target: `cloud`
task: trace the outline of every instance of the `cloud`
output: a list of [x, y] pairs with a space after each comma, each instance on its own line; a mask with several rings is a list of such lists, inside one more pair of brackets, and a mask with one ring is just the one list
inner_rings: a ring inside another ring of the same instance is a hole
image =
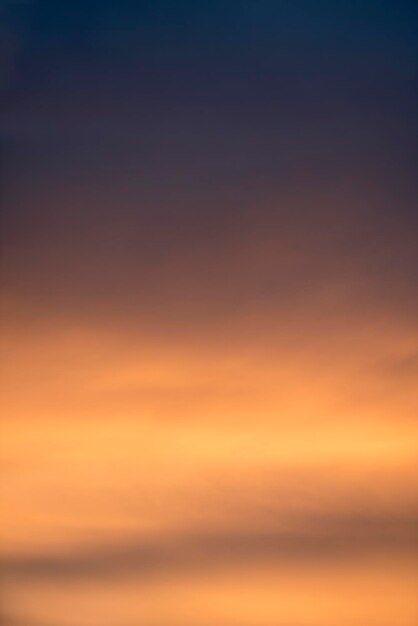
[[232, 567], [243, 568], [257, 564], [284, 566], [294, 563], [317, 564], [324, 560], [337, 560], [354, 559], [359, 561], [370, 556], [403, 553], [409, 555], [417, 550], [418, 528], [416, 510], [380, 514], [366, 511], [355, 513], [349, 511], [339, 514], [306, 518], [293, 529], [282, 531], [261, 526], [247, 530], [240, 526], [233, 529], [208, 528], [198, 532], [189, 529], [187, 532], [162, 536], [157, 539], [131, 538], [115, 543], [96, 546], [87, 546], [68, 552], [41, 554], [12, 555], [2, 559], [2, 569], [5, 579], [32, 582], [45, 580], [64, 583], [74, 580], [91, 579], [95, 580], [131, 576], [144, 580], [169, 576], [180, 577], [197, 575], [212, 570], [221, 570]]

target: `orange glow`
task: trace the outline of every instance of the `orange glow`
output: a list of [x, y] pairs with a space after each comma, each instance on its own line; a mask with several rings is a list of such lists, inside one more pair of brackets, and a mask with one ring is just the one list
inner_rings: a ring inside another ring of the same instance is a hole
[[[84, 550], [117, 550], [119, 541], [142, 545], [174, 546], [196, 536], [199, 542], [244, 534], [243, 544], [229, 560], [220, 553], [209, 560], [205, 550], [190, 567], [180, 559], [174, 581], [168, 565], [143, 579], [139, 562], [128, 575], [115, 569], [114, 581], [79, 580], [32, 580], [29, 574], [11, 574], [7, 586], [12, 605], [23, 607], [47, 622], [62, 614], [69, 595], [82, 617], [79, 624], [89, 624], [91, 611], [106, 624], [119, 620], [137, 624], [160, 619], [162, 623], [193, 623], [193, 615], [204, 615], [203, 624], [264, 624], [275, 620], [304, 625], [366, 622], [371, 626], [394, 625], [397, 618], [412, 626], [417, 615], [414, 598], [415, 575], [411, 550], [417, 481], [417, 425], [409, 417], [415, 399], [403, 399], [405, 411], [401, 419], [390, 419], [397, 388], [387, 384], [385, 395], [374, 373], [361, 382], [352, 374], [359, 365], [379, 358], [353, 352], [335, 360], [332, 369], [323, 357], [313, 364], [309, 350], [297, 345], [278, 357], [245, 344], [234, 350], [202, 344], [196, 350], [190, 342], [152, 349], [152, 338], [137, 344], [96, 332], [46, 333], [40, 329], [24, 333], [10, 332], [5, 342], [10, 356], [5, 403], [9, 418], [3, 425], [3, 554], [13, 560], [43, 553], [57, 559], [57, 572]], [[268, 553], [253, 546], [253, 542], [273, 541], [273, 567]], [[340, 402], [345, 377], [353, 380], [352, 397]], [[365, 387], [371, 398], [359, 408], [358, 396]], [[379, 355], [389, 340], [372, 339]], [[22, 395], [18, 390], [29, 372], [32, 378]], [[302, 548], [285, 548], [286, 540]], [[411, 348], [399, 340], [399, 351]], [[133, 592], [131, 578], [138, 576]], [[299, 352], [306, 358], [302, 369]]]

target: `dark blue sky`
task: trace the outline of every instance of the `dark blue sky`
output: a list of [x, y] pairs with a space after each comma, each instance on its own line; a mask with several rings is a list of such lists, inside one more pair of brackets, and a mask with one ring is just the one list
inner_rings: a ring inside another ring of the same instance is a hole
[[[6, 58], [2, 73], [3, 107], [4, 201], [11, 288], [21, 296], [60, 310], [69, 307], [96, 310], [98, 297], [103, 311], [111, 311], [115, 297], [122, 312], [131, 305], [133, 286], [140, 282], [144, 296], [139, 304], [172, 301], [154, 274], [160, 264], [166, 281], [177, 281], [167, 264], [185, 255], [206, 255], [198, 276], [192, 263], [186, 270], [191, 290], [202, 280], [208, 280], [207, 308], [235, 298], [244, 307], [261, 298], [283, 301], [283, 293], [302, 290], [307, 281], [324, 280], [324, 266], [351, 276], [364, 270], [384, 301], [394, 289], [402, 302], [413, 298], [415, 247], [412, 240], [416, 222], [416, 107], [417, 7], [415, 2], [219, 2], [104, 2], [6, 2], [3, 8]], [[249, 236], [262, 242], [266, 232], [277, 241], [277, 257], [257, 284], [247, 284], [245, 269], [213, 267], [219, 250], [233, 250]], [[301, 245], [305, 255], [305, 278], [281, 268], [281, 247]], [[222, 284], [229, 272], [238, 292]], [[192, 305], [186, 314], [200, 319]], [[110, 277], [102, 267], [111, 267]]]

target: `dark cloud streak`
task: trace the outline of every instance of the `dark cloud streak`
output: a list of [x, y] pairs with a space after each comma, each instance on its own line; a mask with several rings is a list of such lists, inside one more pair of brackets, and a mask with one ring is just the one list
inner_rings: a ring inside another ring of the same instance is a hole
[[231, 567], [246, 567], [260, 564], [281, 567], [294, 563], [313, 564], [328, 560], [341, 562], [346, 559], [354, 559], [358, 562], [373, 555], [402, 554], [411, 556], [418, 550], [418, 528], [416, 514], [411, 512], [380, 515], [366, 512], [355, 514], [348, 512], [344, 515], [305, 519], [303, 526], [292, 531], [267, 530], [263, 527], [246, 532], [239, 528], [230, 530], [214, 529], [203, 532], [191, 531], [154, 540], [134, 539], [124, 540], [117, 544], [94, 547], [84, 547], [78, 551], [39, 555], [19, 555], [3, 558], [2, 568], [5, 579], [37, 582], [42, 580], [67, 581], [90, 578], [94, 580], [130, 576], [147, 579], [169, 576], [193, 576], [213, 569], [220, 570]]

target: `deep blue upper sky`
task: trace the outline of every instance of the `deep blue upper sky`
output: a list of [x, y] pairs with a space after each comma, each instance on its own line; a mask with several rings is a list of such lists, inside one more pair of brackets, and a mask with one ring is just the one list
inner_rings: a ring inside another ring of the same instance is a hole
[[279, 63], [290, 57], [295, 63], [295, 57], [307, 63], [312, 55], [317, 62], [337, 56], [342, 61], [348, 57], [354, 62], [397, 64], [413, 64], [416, 52], [417, 3], [405, 1], [300, 1], [233, 0], [228, 2], [216, 0], [208, 2], [182, 1], [117, 2], [113, 0], [58, 2], [52, 0], [20, 2], [5, 0], [5, 22], [18, 31], [21, 39], [17, 72], [47, 71], [69, 56], [81, 63], [91, 57], [102, 63], [128, 62], [136, 58], [153, 63], [166, 61], [166, 55], [185, 55], [181, 61], [187, 65], [197, 65], [202, 56], [210, 60], [211, 71], [222, 71], [224, 57], [240, 65], [240, 53], [251, 58], [268, 58], [270, 63]]
[[[2, 68], [6, 221], [11, 249], [16, 253], [11, 280], [17, 289], [40, 290], [59, 298], [50, 284], [49, 268], [55, 268], [73, 304], [97, 283], [101, 264], [110, 259], [135, 281], [137, 268], [212, 237], [214, 259], [218, 240], [267, 224], [278, 241], [298, 239], [303, 249], [318, 250], [329, 244], [329, 264], [338, 263], [338, 256], [364, 260], [364, 268], [387, 282], [388, 293], [403, 282], [413, 283], [414, 246], [411, 241], [416, 219], [416, 114], [417, 2], [404, 1], [180, 1], [8, 1], [3, 6], [5, 53]], [[96, 260], [90, 279], [82, 266], [80, 283], [75, 284], [69, 268], [90, 255]], [[127, 299], [133, 289], [127, 284]]]

